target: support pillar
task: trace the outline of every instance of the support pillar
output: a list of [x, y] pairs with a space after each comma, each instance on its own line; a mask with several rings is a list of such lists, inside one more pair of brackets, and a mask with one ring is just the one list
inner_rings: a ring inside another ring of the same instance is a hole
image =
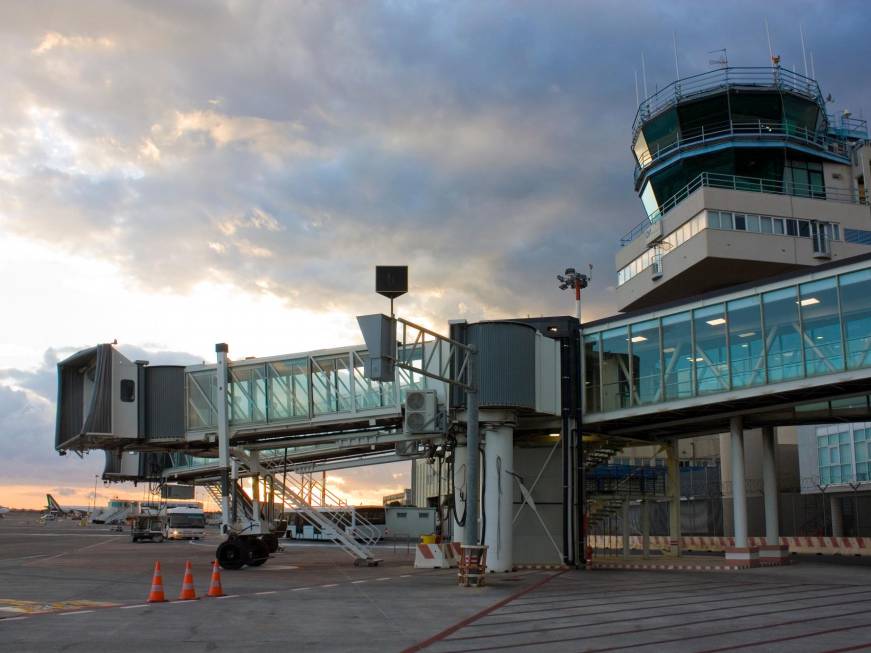
[[669, 555], [676, 557], [680, 555], [681, 528], [680, 512], [681, 508], [680, 500], [681, 496], [678, 441], [674, 439], [666, 445], [667, 461], [667, 481], [668, 485], [667, 492], [669, 499]]
[[622, 525], [622, 545], [624, 558], [629, 558], [631, 554], [630, 537], [630, 526], [629, 521], [630, 503], [628, 498], [624, 498], [622, 505], [622, 513], [621, 517]]
[[749, 567], [758, 565], [758, 548], [752, 548], [748, 547], [747, 526], [747, 515], [744, 460], [744, 442], [743, 419], [740, 415], [730, 419], [731, 474], [733, 506], [734, 536], [734, 547], [726, 548], [726, 561], [733, 565]]
[[[488, 421], [483, 425], [485, 461], [484, 515], [486, 519], [484, 542], [487, 547], [487, 571], [492, 572], [505, 572], [513, 570], [513, 477], [508, 473], [513, 471], [513, 447], [514, 415], [505, 415], [502, 422]], [[481, 417], [482, 421], [493, 419], [494, 415], [484, 413]]]
[[450, 515], [452, 530], [452, 542], [463, 543], [465, 536], [465, 527], [464, 518], [469, 519], [466, 508], [467, 478], [468, 450], [464, 442], [456, 445], [453, 451], [453, 475], [452, 482], [454, 494], [452, 510]]
[[218, 440], [221, 487], [221, 506], [222, 516], [221, 531], [225, 534], [230, 532], [233, 521], [231, 517], [230, 504], [230, 466], [229, 443], [229, 425], [227, 409], [228, 403], [228, 390], [227, 386], [228, 376], [228, 344], [219, 342], [215, 347], [217, 362], [216, 368], [217, 398], [216, 414], [217, 420], [217, 436]]
[[642, 541], [642, 554], [644, 558], [649, 557], [650, 551], [650, 501], [644, 498], [641, 503], [641, 519]]
[[[253, 527], [248, 531], [253, 534], [258, 534], [262, 532], [260, 501], [260, 475], [255, 473], [252, 477], [252, 519]], [[254, 451], [248, 453], [255, 462], [259, 462], [259, 451]]]
[[832, 531], [831, 532], [833, 537], [844, 537], [843, 518], [843, 511], [841, 498], [835, 495], [831, 495], [829, 498], [830, 504], [830, 510]]
[[788, 546], [780, 544], [779, 531], [778, 490], [775, 455], [776, 445], [776, 436], [774, 427], [763, 427], [762, 432], [762, 464], [765, 528], [765, 544], [759, 547], [759, 557], [768, 561], [782, 563], [788, 556]]

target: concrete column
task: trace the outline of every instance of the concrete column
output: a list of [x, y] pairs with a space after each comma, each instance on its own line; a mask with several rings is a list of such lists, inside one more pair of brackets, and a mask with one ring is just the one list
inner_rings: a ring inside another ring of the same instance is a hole
[[454, 508], [456, 512], [456, 519], [451, 514], [452, 536], [452, 542], [463, 543], [464, 541], [465, 526], [457, 523], [457, 520], [461, 520], [466, 512], [466, 494], [468, 490], [466, 485], [468, 457], [468, 451], [465, 443], [461, 444], [458, 443], [453, 450], [453, 470]]
[[679, 457], [678, 440], [674, 439], [666, 445], [667, 461], [667, 492], [669, 499], [669, 526], [670, 556], [680, 556], [681, 522], [680, 513], [681, 509], [680, 498], [681, 500]]
[[641, 519], [642, 541], [642, 553], [645, 558], [649, 557], [650, 549], [650, 501], [644, 498], [641, 503]]
[[830, 503], [830, 509], [832, 529], [832, 537], [842, 537], [844, 536], [842, 503], [841, 498], [835, 495], [829, 497]]
[[624, 498], [622, 506], [622, 540], [623, 556], [627, 559], [631, 554], [629, 517], [630, 507], [629, 498]]
[[741, 416], [731, 417], [730, 425], [731, 443], [731, 474], [733, 505], [734, 539], [736, 548], [747, 548], [748, 544], [747, 535], [747, 517], [744, 460], [744, 445], [743, 420]]
[[762, 431], [762, 465], [766, 544], [772, 546], [779, 544], [778, 487], [775, 460], [775, 451], [776, 443], [774, 427], [764, 427]]
[[217, 361], [216, 370], [217, 398], [216, 414], [217, 420], [217, 434], [219, 453], [219, 462], [221, 469], [221, 504], [222, 516], [221, 531], [226, 534], [230, 532], [233, 521], [230, 506], [230, 468], [228, 403], [228, 345], [224, 343], [216, 343], [215, 348]]
[[489, 416], [482, 412], [481, 419], [484, 433], [485, 471], [484, 509], [486, 518], [486, 531], [484, 535], [484, 544], [488, 546], [487, 553], [487, 569], [491, 572], [502, 572], [511, 571], [513, 567], [513, 478], [508, 472], [513, 471], [513, 438], [514, 424], [513, 419], [500, 422], [484, 422]]

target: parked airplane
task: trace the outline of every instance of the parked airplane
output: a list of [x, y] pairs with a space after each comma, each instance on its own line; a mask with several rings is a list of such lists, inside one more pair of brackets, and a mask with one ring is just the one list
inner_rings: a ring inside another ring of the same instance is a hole
[[81, 519], [85, 518], [88, 514], [88, 510], [76, 508], [63, 508], [54, 498], [50, 493], [46, 495], [47, 500], [46, 511], [41, 518], [45, 521], [51, 521], [58, 518]]
[[0, 506], [0, 519], [2, 519], [4, 514], [9, 513], [10, 511], [10, 509], [2, 506]]

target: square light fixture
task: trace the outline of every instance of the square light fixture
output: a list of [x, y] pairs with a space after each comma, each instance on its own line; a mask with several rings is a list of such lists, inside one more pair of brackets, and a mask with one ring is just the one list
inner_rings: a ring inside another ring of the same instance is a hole
[[726, 319], [724, 318], [716, 318], [711, 320], [707, 320], [706, 323], [711, 326], [716, 326], [721, 325], [726, 323]]
[[798, 302], [802, 307], [807, 306], [814, 305], [820, 303], [819, 299], [815, 297], [810, 297], [808, 298], [802, 299]]
[[744, 333], [738, 334], [739, 339], [740, 338], [746, 338], [751, 337], [756, 335], [756, 331], [749, 331]]
[[632, 343], [636, 343], [646, 341], [647, 339], [646, 337], [638, 335], [639, 336], [634, 336], [630, 339]]

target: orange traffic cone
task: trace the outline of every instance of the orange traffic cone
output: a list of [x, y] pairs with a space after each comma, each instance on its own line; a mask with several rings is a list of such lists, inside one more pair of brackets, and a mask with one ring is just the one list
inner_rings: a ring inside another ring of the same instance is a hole
[[219, 567], [217, 560], [214, 560], [213, 565], [210, 586], [206, 596], [213, 597], [217, 597], [226, 596], [222, 588]]
[[151, 588], [148, 598], [148, 603], [159, 602], [166, 602], [163, 585], [160, 564], [158, 560], [155, 563]]
[[186, 561], [182, 588], [178, 600], [194, 600], [198, 598], [196, 594], [193, 582], [192, 568], [191, 561]]

